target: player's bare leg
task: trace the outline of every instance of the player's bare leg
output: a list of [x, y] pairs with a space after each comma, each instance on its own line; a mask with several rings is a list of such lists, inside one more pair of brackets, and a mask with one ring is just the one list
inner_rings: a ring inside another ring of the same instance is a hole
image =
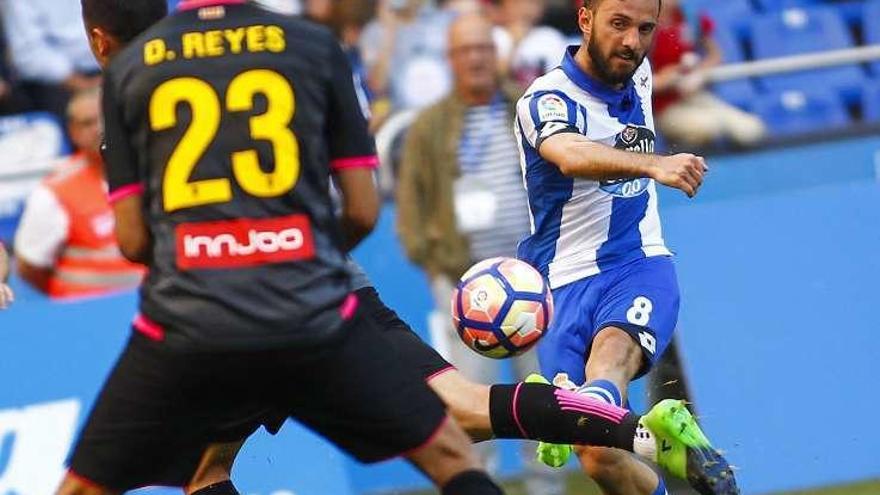
[[[469, 451], [463, 451], [460, 442], [464, 433], [474, 441], [482, 441], [494, 438], [520, 438], [541, 439], [553, 442], [611, 445], [628, 450], [632, 448], [636, 417], [621, 418], [621, 423], [603, 423], [607, 418], [596, 417], [589, 421], [579, 421], [589, 413], [566, 411], [559, 404], [556, 393], [557, 388], [543, 383], [531, 383], [489, 386], [472, 382], [454, 368], [433, 376], [427, 383], [445, 403], [451, 416], [460, 427], [450, 431], [442, 431], [435, 440], [436, 444], [417, 453], [411, 460], [417, 463], [432, 463], [431, 457], [455, 458], [441, 470], [430, 467], [424, 470], [433, 480], [440, 483], [454, 470], [476, 465], [476, 460]], [[187, 495], [199, 495], [196, 490], [228, 481], [234, 458], [241, 444], [213, 445], [205, 454], [197, 472], [187, 490]], [[521, 425], [515, 426], [508, 424], [514, 408], [521, 414]], [[626, 412], [614, 407], [619, 415]], [[578, 398], [583, 401], [593, 401], [588, 398]], [[518, 426], [523, 426], [529, 431], [522, 431]]]
[[[209, 447], [204, 454], [197, 470], [191, 481], [184, 489], [186, 495], [198, 495], [199, 491], [224, 483], [228, 483], [235, 459], [244, 443], [243, 441], [223, 444], [214, 444]], [[229, 485], [229, 494], [238, 493]]]
[[56, 492], [56, 495], [116, 495], [120, 493], [97, 485], [89, 482], [71, 474], [67, 474]]
[[[596, 481], [607, 495], [648, 495], [654, 493], [659, 483], [659, 477], [651, 468], [628, 453], [620, 450], [597, 447], [577, 447], [576, 451], [585, 472]], [[614, 327], [609, 327], [604, 329], [595, 337], [586, 367], [586, 375], [587, 383], [597, 380], [608, 380], [618, 388], [624, 402], [628, 384], [642, 366], [643, 355], [641, 349], [625, 331]]]
[[[464, 481], [467, 485], [467, 489], [479, 488], [479, 491], [469, 492], [489, 495], [503, 493], [488, 478], [473, 451], [470, 438], [452, 418], [448, 418], [429, 441], [431, 442], [404, 456], [437, 485], [445, 490], [452, 484], [462, 482], [462, 476], [471, 478]], [[229, 482], [235, 457], [244, 442], [212, 445], [205, 453], [197, 471], [186, 490], [186, 495], [198, 495], [198, 491]], [[82, 495], [104, 495], [103, 492], [89, 492]], [[236, 493], [229, 483], [227, 493]], [[449, 493], [458, 493], [453, 487]]]
[[429, 379], [428, 384], [447, 406], [449, 412], [475, 443], [494, 438], [490, 415], [490, 386], [476, 383], [471, 381], [454, 368]]
[[444, 487], [456, 476], [465, 471], [479, 471], [483, 469], [473, 449], [470, 439], [461, 427], [450, 416], [435, 434], [430, 443], [407, 455], [406, 458], [420, 469], [439, 487]]

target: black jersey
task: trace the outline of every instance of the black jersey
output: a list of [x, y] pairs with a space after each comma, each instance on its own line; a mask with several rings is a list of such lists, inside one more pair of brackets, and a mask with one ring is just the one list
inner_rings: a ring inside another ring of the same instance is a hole
[[350, 65], [330, 31], [302, 19], [275, 14], [239, 0], [194, 0], [138, 37], [116, 57], [104, 75], [105, 157], [111, 200], [142, 192], [145, 216], [153, 242], [148, 274], [141, 291], [141, 324], [173, 345], [197, 349], [253, 348], [313, 344], [334, 336], [352, 307], [350, 280], [328, 189], [331, 170], [349, 166], [376, 166], [375, 150], [356, 97]]

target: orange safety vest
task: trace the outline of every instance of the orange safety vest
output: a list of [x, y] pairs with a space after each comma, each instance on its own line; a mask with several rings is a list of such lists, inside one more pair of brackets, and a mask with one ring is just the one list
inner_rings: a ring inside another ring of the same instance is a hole
[[46, 179], [45, 184], [54, 194], [69, 218], [67, 244], [62, 248], [48, 285], [48, 296], [55, 298], [68, 298], [103, 294], [137, 287], [141, 282], [146, 271], [142, 265], [131, 263], [121, 255], [115, 233], [115, 218], [108, 200], [100, 167], [90, 163], [85, 154], [77, 154], [57, 172]]

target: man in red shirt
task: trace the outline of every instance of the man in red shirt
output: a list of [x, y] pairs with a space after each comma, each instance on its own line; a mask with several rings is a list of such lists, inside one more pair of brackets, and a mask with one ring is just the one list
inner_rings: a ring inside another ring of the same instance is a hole
[[739, 145], [750, 145], [760, 140], [765, 134], [764, 124], [758, 117], [743, 111], [715, 97], [707, 88], [706, 71], [722, 62], [722, 54], [713, 37], [714, 23], [709, 17], [701, 16], [697, 34], [685, 18], [677, 0], [664, 0], [656, 41], [651, 58], [654, 75], [654, 111], [660, 131], [670, 140], [686, 146], [704, 146], [720, 138], [729, 139]]

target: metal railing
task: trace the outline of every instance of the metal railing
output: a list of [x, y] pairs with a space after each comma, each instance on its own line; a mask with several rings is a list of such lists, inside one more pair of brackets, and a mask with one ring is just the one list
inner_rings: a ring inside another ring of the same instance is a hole
[[862, 63], [880, 60], [880, 45], [869, 45], [860, 47], [804, 54], [753, 61], [741, 63], [723, 65], [709, 70], [706, 77], [712, 82], [719, 82], [745, 78], [823, 68], [856, 63]]
[[[710, 82], [721, 82], [752, 77], [756, 77], [852, 64], [880, 61], [880, 45], [875, 44], [853, 48], [810, 53], [723, 65], [708, 70], [706, 76]], [[395, 178], [392, 166], [392, 149], [399, 135], [404, 132], [416, 117], [418, 111], [410, 110], [392, 115], [375, 136], [381, 164], [378, 180], [380, 188], [386, 196], [393, 192]]]

